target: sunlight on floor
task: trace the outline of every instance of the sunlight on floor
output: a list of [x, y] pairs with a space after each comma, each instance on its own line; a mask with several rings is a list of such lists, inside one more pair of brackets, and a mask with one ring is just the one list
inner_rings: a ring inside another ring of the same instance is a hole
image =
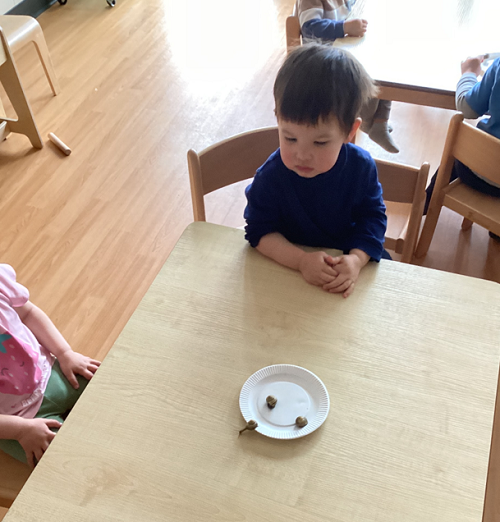
[[204, 0], [196, 0], [184, 3], [173, 0], [167, 0], [165, 4], [165, 24], [174, 64], [179, 68], [179, 73], [190, 92], [197, 95], [210, 96], [217, 92], [244, 85], [265, 63], [275, 48], [280, 37], [275, 6], [267, 0], [257, 0], [250, 2], [245, 2], [230, 0], [217, 0], [211, 3]]

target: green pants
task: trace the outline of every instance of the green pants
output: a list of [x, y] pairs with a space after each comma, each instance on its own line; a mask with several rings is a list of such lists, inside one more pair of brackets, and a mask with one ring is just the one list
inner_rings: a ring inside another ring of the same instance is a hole
[[[78, 375], [77, 378], [80, 385], [78, 389], [74, 389], [62, 372], [58, 361], [56, 360], [53, 365], [51, 373], [40, 409], [34, 418], [54, 419], [62, 423], [69, 412], [75, 404], [86, 386], [88, 382], [84, 377]], [[25, 463], [27, 462], [26, 455], [20, 443], [16, 440], [12, 440], [0, 439], [0, 449], [20, 461]], [[57, 428], [51, 431], [58, 432]]]

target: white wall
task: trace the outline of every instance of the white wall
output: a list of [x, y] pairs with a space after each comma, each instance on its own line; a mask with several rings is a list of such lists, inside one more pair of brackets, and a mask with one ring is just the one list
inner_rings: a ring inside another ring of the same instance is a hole
[[20, 3], [23, 0], [0, 0], [0, 14], [4, 14], [6, 13], [16, 5]]

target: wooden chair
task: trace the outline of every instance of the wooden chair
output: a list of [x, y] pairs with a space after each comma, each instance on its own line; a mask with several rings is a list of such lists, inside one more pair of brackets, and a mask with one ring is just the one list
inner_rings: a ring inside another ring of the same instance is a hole
[[0, 26], [0, 80], [8, 96], [17, 115], [17, 119], [12, 119], [5, 116], [0, 116], [0, 123], [6, 122], [7, 125], [2, 129], [2, 133], [14, 132], [23, 134], [28, 137], [35, 148], [43, 148], [43, 142], [37, 128], [28, 102], [19, 78], [16, 66], [13, 60], [9, 45], [3, 31]]
[[465, 122], [462, 114], [456, 114], [451, 119], [441, 162], [431, 200], [416, 253], [417, 257], [424, 256], [428, 250], [435, 230], [442, 206], [446, 206], [464, 217], [462, 228], [466, 229], [470, 227], [470, 222], [477, 223], [495, 234], [500, 235], [500, 199], [479, 192], [469, 187], [457, 179], [450, 183], [451, 174], [455, 158], [475, 172], [500, 186], [500, 140], [479, 129]]
[[286, 20], [285, 31], [287, 54], [295, 47], [300, 46], [302, 42], [301, 37], [301, 30], [300, 26], [299, 19], [296, 13], [296, 6], [294, 6], [294, 10], [292, 15], [288, 16]]
[[246, 132], [229, 138], [207, 148], [198, 154], [193, 150], [189, 150], [187, 154], [194, 216], [194, 221], [206, 221], [204, 201], [204, 195], [237, 182], [252, 178], [256, 171], [279, 146], [277, 127], [268, 127]]
[[9, 511], [5, 508], [0, 507], [0, 521], [2, 521], [7, 513]]
[[36, 19], [30, 16], [10, 15], [0, 15], [0, 24], [12, 53], [15, 53], [22, 48], [32, 42], [36, 49], [43, 68], [51, 88], [54, 95], [57, 95], [60, 90], [42, 29]]
[[387, 208], [388, 223], [384, 247], [401, 255], [401, 262], [411, 263], [414, 255], [420, 229], [425, 199], [425, 188], [430, 167], [428, 163], [424, 163], [418, 168], [405, 165], [376, 159], [379, 180], [383, 188], [383, 195]]
[[[206, 221], [204, 195], [231, 184], [253, 177], [256, 171], [279, 146], [277, 126], [245, 132], [208, 147], [199, 154], [192, 150], [188, 152], [188, 162], [194, 218], [195, 221]], [[430, 166], [425, 162], [420, 169], [390, 162], [376, 160], [379, 171], [379, 178], [384, 190], [384, 200], [388, 208], [388, 227], [385, 246], [403, 256], [400, 261], [409, 263], [412, 259], [419, 232], [425, 198], [425, 186]]]
[[29, 476], [31, 471], [27, 465], [16, 460], [0, 450], [0, 507], [10, 507]]

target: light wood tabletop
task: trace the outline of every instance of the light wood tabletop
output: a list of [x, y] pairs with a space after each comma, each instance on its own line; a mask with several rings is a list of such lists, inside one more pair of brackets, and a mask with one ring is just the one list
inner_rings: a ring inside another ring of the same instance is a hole
[[[246, 245], [243, 230], [196, 222], [188, 227], [82, 397], [10, 509], [5, 522], [64, 520], [79, 521], [205, 521], [209, 520], [405, 522], [481, 522], [500, 357], [500, 287], [495, 283], [389, 261], [364, 267], [354, 294], [346, 300], [306, 284], [299, 274], [274, 263]], [[319, 429], [302, 439], [284, 441], [267, 438], [255, 432], [237, 433], [245, 425], [238, 404], [240, 389], [248, 377], [261, 368], [281, 362], [301, 366], [315, 373], [326, 385], [331, 399], [330, 415]]]
[[487, 53], [500, 52], [500, 42], [498, 24], [500, 17], [500, 2], [496, 0], [445, 0], [423, 3], [412, 0], [357, 0], [351, 16], [368, 19], [368, 30], [363, 38], [348, 38], [335, 40], [334, 45], [348, 49], [354, 53], [381, 87], [380, 98], [451, 109], [455, 109], [454, 96], [457, 82], [461, 74], [460, 64], [466, 57]]

